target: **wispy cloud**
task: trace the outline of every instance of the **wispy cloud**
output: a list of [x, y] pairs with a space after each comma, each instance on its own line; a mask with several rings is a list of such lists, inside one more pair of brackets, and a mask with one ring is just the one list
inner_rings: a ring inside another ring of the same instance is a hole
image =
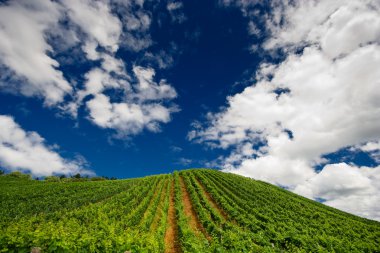
[[181, 23], [185, 22], [187, 18], [186, 17], [183, 11], [183, 2], [179, 1], [169, 1], [167, 5], [167, 10], [169, 11], [172, 21], [172, 22]]
[[171, 146], [170, 149], [172, 152], [177, 153], [181, 152], [183, 149], [181, 147], [175, 146]]
[[184, 166], [188, 166], [189, 165], [193, 162], [192, 160], [187, 158], [182, 157], [178, 159], [176, 163], [177, 164]]

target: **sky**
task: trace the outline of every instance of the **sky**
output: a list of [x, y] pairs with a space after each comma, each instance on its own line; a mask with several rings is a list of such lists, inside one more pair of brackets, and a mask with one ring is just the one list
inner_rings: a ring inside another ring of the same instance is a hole
[[296, 193], [351, 213], [380, 221], [380, 101], [380, 3], [375, 0], [332, 1], [328, 0], [294, 1], [222, 0], [217, 1], [89, 0], [10, 0], [0, 2], [0, 167], [8, 172], [20, 170], [37, 176], [82, 174], [126, 178], [165, 173], [188, 168], [208, 167], [239, 174], [278, 185]]

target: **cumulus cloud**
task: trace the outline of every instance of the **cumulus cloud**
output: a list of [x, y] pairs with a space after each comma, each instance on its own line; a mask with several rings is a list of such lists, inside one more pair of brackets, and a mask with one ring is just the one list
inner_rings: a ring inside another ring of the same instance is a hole
[[153, 44], [153, 42], [149, 33], [150, 26], [152, 22], [152, 13], [144, 8], [144, 1], [127, 1], [113, 0], [112, 4], [119, 14], [119, 16], [123, 25], [123, 32], [120, 39], [119, 44], [123, 47], [133, 52], [138, 52], [147, 48]]
[[84, 168], [82, 159], [76, 160], [69, 160], [62, 158], [56, 150], [46, 144], [44, 139], [37, 133], [32, 131], [25, 131], [16, 123], [12, 117], [4, 115], [0, 115], [0, 162], [1, 166], [12, 171], [16, 170], [20, 170], [29, 172], [36, 176], [47, 176], [57, 174], [66, 174], [70, 175], [78, 173], [89, 175], [93, 175], [94, 173]]
[[[166, 102], [176, 97], [177, 93], [173, 87], [167, 84], [165, 80], [161, 80], [157, 83], [154, 79], [155, 71], [151, 68], [146, 68], [139, 66], [134, 66], [131, 75], [127, 73], [123, 62], [109, 55], [102, 55], [102, 63], [100, 67], [91, 69], [85, 76], [86, 81], [84, 88], [77, 93], [77, 99], [69, 105], [73, 114], [76, 114], [84, 99], [88, 97], [90, 98], [85, 104], [89, 114], [89, 119], [96, 125], [102, 128], [116, 130], [116, 137], [122, 138], [137, 134], [146, 129], [153, 132], [160, 131], [160, 123], [166, 123], [170, 121], [172, 113], [178, 110], [175, 105], [165, 106]], [[105, 93], [112, 90], [118, 93], [117, 98], [119, 102], [112, 101], [112, 97]]]
[[[266, 42], [265, 47], [270, 48], [288, 46], [299, 46], [300, 43], [311, 43], [318, 42], [326, 55], [332, 58], [336, 57], [342, 54], [350, 53], [360, 46], [373, 42], [378, 42], [380, 38], [379, 35], [380, 24], [378, 12], [379, 8], [379, 2], [371, 0], [359, 0], [347, 2], [342, 0], [336, 1], [312, 1], [304, 2], [300, 1], [293, 4], [288, 1], [273, 3], [277, 7], [274, 12], [273, 18], [267, 20], [267, 26], [272, 37]], [[282, 18], [286, 22], [281, 22]]]
[[[167, 123], [171, 119], [170, 114], [177, 110], [172, 106], [165, 106], [164, 102], [176, 97], [176, 90], [162, 79], [157, 84], [154, 80], [155, 69], [139, 66], [133, 66], [132, 72], [128, 73], [124, 62], [116, 57], [115, 53], [118, 49], [122, 40], [128, 41], [121, 44], [124, 45], [129, 44], [128, 48], [134, 51], [138, 51], [146, 47], [149, 42], [143, 38], [141, 40], [137, 37], [144, 37], [151, 23], [149, 14], [141, 9], [142, 5], [138, 3], [134, 6], [130, 3], [123, 4], [115, 2], [123, 14], [121, 21], [117, 16], [112, 14], [109, 6], [105, 3], [94, 3], [87, 1], [81, 1], [81, 8], [77, 8], [78, 3], [74, 1], [65, 1], [65, 5], [72, 6], [70, 10], [73, 16], [73, 21], [77, 23], [87, 35], [84, 49], [89, 60], [101, 60], [101, 65], [90, 70], [85, 76], [86, 81], [83, 89], [77, 92], [75, 101], [70, 104], [70, 112], [75, 116], [85, 97], [91, 97], [85, 104], [89, 114], [88, 119], [101, 128], [112, 129], [116, 131], [116, 137], [122, 138], [137, 134], [145, 129], [155, 132], [160, 131], [160, 123]], [[112, 96], [105, 92], [112, 90], [116, 95]], [[86, 15], [83, 15], [82, 8], [87, 8]], [[138, 11], [130, 11], [135, 7]], [[94, 19], [98, 20], [93, 24]]]
[[[86, 97], [91, 97], [85, 104], [89, 114], [89, 119], [96, 125], [102, 128], [116, 130], [116, 137], [122, 138], [137, 134], [146, 129], [153, 132], [160, 131], [160, 123], [168, 123], [171, 118], [170, 114], [179, 110], [174, 105], [166, 106], [166, 102], [177, 96], [176, 90], [162, 79], [158, 83], [154, 81], [155, 70], [151, 68], [146, 68], [139, 66], [133, 66], [132, 76], [128, 75], [122, 62], [108, 55], [102, 56], [103, 62], [100, 68], [94, 68], [85, 75], [86, 80], [84, 89], [78, 92], [77, 100], [70, 105], [74, 115], [82, 102]], [[118, 93], [117, 97], [120, 102], [113, 102], [110, 96], [106, 95], [106, 91], [112, 90]]]
[[363, 145], [359, 148], [364, 151], [368, 151], [368, 152], [380, 150], [380, 141], [376, 141], [378, 142], [369, 142], [364, 145]]
[[[256, 82], [238, 94], [228, 97], [226, 109], [218, 113], [208, 115], [208, 121], [203, 128], [193, 129], [189, 134], [189, 139], [225, 149], [232, 148], [230, 156], [219, 159], [222, 167], [226, 170], [285, 186], [298, 192], [301, 186], [313, 192], [307, 196], [314, 198], [329, 197], [327, 204], [367, 217], [377, 219], [374, 198], [370, 198], [369, 187], [372, 192], [380, 193], [379, 188], [372, 187], [371, 173], [366, 171], [378, 171], [377, 168], [358, 168], [352, 169], [362, 176], [364, 188], [356, 188], [352, 192], [368, 197], [366, 206], [373, 211], [355, 209], [350, 206], [345, 207], [343, 191], [337, 191], [335, 195], [328, 196], [316, 189], [336, 187], [333, 180], [323, 180], [333, 171], [344, 177], [349, 170], [342, 166], [329, 167], [329, 162], [321, 157], [347, 147], [360, 145], [380, 139], [380, 109], [380, 68], [380, 4], [375, 1], [327, 1], [273, 1], [272, 13], [267, 16], [266, 25], [269, 38], [262, 46], [268, 51], [281, 49], [286, 58], [279, 64], [263, 63], [256, 74]], [[350, 180], [340, 182], [341, 187], [350, 189]], [[315, 165], [327, 164], [319, 173], [314, 170]], [[329, 186], [317, 183], [323, 181]], [[244, 147], [246, 152], [242, 153]]]
[[[62, 3], [66, 8], [71, 21], [80, 27], [83, 32], [89, 37], [89, 41], [84, 49], [88, 49], [88, 43], [95, 41], [101, 46], [112, 52], [117, 51], [119, 38], [121, 33], [122, 25], [119, 19], [110, 12], [109, 6], [106, 2], [86, 0], [63, 0]], [[89, 54], [93, 53], [92, 49]], [[88, 55], [89, 52], [85, 51]]]
[[334, 164], [326, 165], [321, 172], [316, 175], [295, 188], [295, 192], [310, 198], [321, 198], [325, 200], [324, 203], [348, 212], [358, 214], [365, 217], [369, 217], [373, 219], [380, 220], [380, 206], [377, 204], [380, 203], [380, 183], [380, 165], [374, 168], [362, 167], [342, 163], [338, 164]]
[[170, 121], [170, 117], [171, 109], [163, 106], [157, 103], [155, 104], [139, 104], [123, 102], [119, 103], [112, 103], [106, 95], [98, 94], [86, 103], [90, 113], [91, 120], [97, 125], [103, 128], [110, 128], [118, 130], [119, 137], [122, 137], [140, 133], [145, 128], [151, 131], [155, 132], [160, 130], [159, 123], [166, 123]]
[[[53, 105], [63, 101], [64, 97], [72, 92], [72, 87], [64, 77], [62, 72], [58, 70], [59, 63], [48, 54], [54, 49], [47, 43], [45, 35], [50, 29], [55, 29], [62, 14], [61, 6], [54, 2], [41, 0], [31, 1], [20, 1], [10, 1], [0, 7], [0, 64], [6, 67], [3, 71], [0, 86], [1, 90], [16, 91], [26, 96], [35, 96], [42, 97], [47, 105]], [[17, 75], [17, 78], [13, 77], [10, 79], [18, 79], [11, 82], [6, 76], [5, 71], [9, 72], [9, 76]]]
[[176, 91], [171, 86], [167, 84], [165, 80], [161, 80], [159, 83], [155, 83], [153, 79], [155, 72], [152, 68], [145, 68], [138, 66], [134, 66], [133, 71], [138, 81], [136, 86], [138, 98], [142, 100], [154, 100], [171, 99], [177, 97]]
[[[159, 131], [161, 123], [167, 123], [170, 119], [170, 114], [177, 110], [173, 105], [167, 106], [168, 101], [176, 97], [176, 93], [173, 87], [164, 80], [154, 81], [155, 70], [148, 67], [129, 65], [117, 56], [119, 48], [127, 49], [135, 53], [151, 45], [149, 30], [151, 23], [151, 13], [144, 9], [143, 1], [98, 1], [88, 0], [36, 1], [21, 1], [10, 1], [0, 6], [0, 67], [2, 71], [0, 89], [28, 96], [37, 96], [43, 98], [46, 105], [55, 107], [74, 118], [78, 116], [78, 110], [85, 105], [89, 114], [87, 118], [100, 127], [116, 130], [119, 137], [138, 133], [145, 129], [152, 131]], [[93, 67], [84, 74], [83, 83], [74, 82], [70, 84], [59, 69], [60, 65], [54, 56], [63, 53], [67, 59], [73, 53], [72, 57], [80, 58], [84, 62]], [[99, 111], [97, 105], [105, 105], [104, 111]], [[109, 122], [103, 123], [104, 116], [109, 117]], [[165, 55], [169, 62], [171, 55]], [[161, 66], [166, 63], [162, 59]], [[75, 46], [76, 50], [69, 51]], [[109, 105], [112, 109], [106, 110]], [[87, 98], [87, 103], [82, 102]]]

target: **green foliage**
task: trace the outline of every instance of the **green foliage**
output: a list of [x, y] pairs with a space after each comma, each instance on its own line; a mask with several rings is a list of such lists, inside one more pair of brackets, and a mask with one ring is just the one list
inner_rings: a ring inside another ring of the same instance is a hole
[[250, 231], [254, 242], [261, 247], [264, 251], [275, 250], [294, 252], [380, 252], [380, 226], [378, 222], [369, 220], [352, 215], [304, 198], [272, 185], [232, 174], [228, 174], [210, 170], [192, 170], [183, 172], [184, 175], [190, 174], [205, 187], [212, 197], [228, 215], [228, 220], [241, 230]]
[[104, 177], [81, 177], [79, 173], [71, 177], [66, 177], [65, 175], [57, 176], [49, 176], [45, 177], [45, 181], [48, 182], [76, 182], [95, 181], [100, 181], [111, 180], [113, 179], [108, 179]]
[[[304, 198], [272, 185], [235, 175], [205, 169], [176, 172], [172, 175], [162, 175], [135, 179], [111, 181], [101, 177], [88, 179], [81, 177], [68, 178], [62, 177], [46, 177], [44, 181], [30, 180], [30, 176], [18, 172], [14, 172], [0, 177], [0, 252], [30, 252], [32, 247], [39, 247], [44, 252], [165, 252], [165, 233], [168, 227], [168, 214], [172, 185], [174, 189], [174, 204], [179, 243], [183, 252], [380, 252], [380, 226], [378, 222], [361, 218]], [[203, 228], [202, 232], [194, 230], [190, 225], [183, 202], [184, 190], [181, 186], [182, 179], [198, 221]]]
[[107, 180], [103, 177], [91, 177], [90, 180], [93, 181], [102, 181]]
[[54, 176], [47, 176], [46, 178], [45, 176], [45, 181], [50, 182], [60, 182], [60, 177]]
[[81, 177], [80, 173], [78, 173], [72, 176], [74, 178], [80, 179]]
[[208, 246], [206, 238], [198, 238], [195, 233], [190, 227], [188, 221], [189, 218], [185, 215], [184, 208], [182, 200], [182, 193], [179, 181], [179, 173], [174, 171], [174, 176], [175, 198], [175, 207], [179, 233], [179, 237], [181, 244], [183, 252], [205, 252], [207, 246]]
[[25, 174], [19, 171], [15, 171], [8, 174], [6, 174], [3, 176], [10, 178], [16, 179], [31, 180], [32, 178], [30, 174]]

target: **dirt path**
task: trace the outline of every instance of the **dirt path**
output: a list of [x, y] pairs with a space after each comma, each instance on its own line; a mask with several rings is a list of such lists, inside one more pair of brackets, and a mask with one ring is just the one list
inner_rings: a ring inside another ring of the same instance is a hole
[[221, 208], [220, 207], [212, 197], [207, 191], [205, 187], [201, 181], [197, 178], [195, 178], [199, 186], [200, 186], [204, 193], [207, 199], [213, 208], [226, 220], [228, 220], [229, 219], [227, 213]]
[[200, 236], [200, 232], [201, 233], [205, 236], [207, 240], [211, 241], [211, 237], [207, 234], [207, 232], [199, 221], [193, 206], [192, 205], [191, 199], [186, 187], [185, 183], [181, 175], [180, 178], [180, 184], [182, 192], [182, 199], [184, 207], [185, 214], [190, 218], [189, 223], [190, 226], [197, 235]]
[[165, 234], [165, 253], [174, 253], [181, 252], [180, 243], [179, 245], [178, 236], [178, 231], [176, 219], [174, 203], [175, 203], [174, 190], [174, 181], [173, 179], [170, 191], [170, 197], [168, 213], [168, 227]]

